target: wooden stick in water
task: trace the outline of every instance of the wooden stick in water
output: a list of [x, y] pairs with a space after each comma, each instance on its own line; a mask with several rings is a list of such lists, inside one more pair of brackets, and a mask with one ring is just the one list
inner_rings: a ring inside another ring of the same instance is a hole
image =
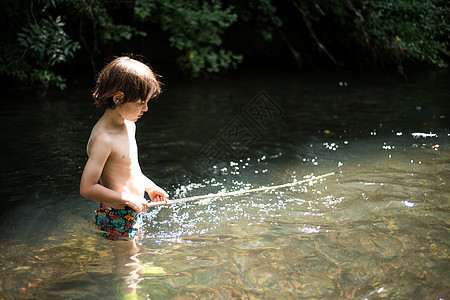
[[167, 202], [163, 201], [154, 202], [150, 202], [149, 205], [150, 207], [162, 205], [167, 205], [187, 202], [200, 200], [205, 199], [221, 197], [240, 195], [249, 193], [258, 192], [276, 189], [297, 185], [323, 178], [334, 174], [336, 173], [332, 172], [319, 176], [315, 176], [299, 181], [295, 181], [291, 183], [284, 184], [275, 186], [271, 186], [252, 189], [246, 190], [242, 190], [230, 192], [222, 193], [211, 194], [181, 198], [173, 200], [167, 200]]

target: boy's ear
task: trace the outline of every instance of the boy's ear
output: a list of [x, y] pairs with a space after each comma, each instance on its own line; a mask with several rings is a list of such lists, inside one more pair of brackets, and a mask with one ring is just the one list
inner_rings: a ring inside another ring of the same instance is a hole
[[115, 93], [113, 97], [113, 100], [116, 105], [117, 106], [118, 106], [123, 103], [124, 97], [124, 93], [121, 91], [119, 91]]

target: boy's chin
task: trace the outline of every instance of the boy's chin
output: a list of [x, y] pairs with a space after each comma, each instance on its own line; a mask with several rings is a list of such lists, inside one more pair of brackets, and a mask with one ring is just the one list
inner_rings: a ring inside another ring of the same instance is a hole
[[138, 117], [133, 118], [129, 118], [126, 120], [133, 122], [137, 122], [140, 118], [142, 116], [138, 116]]

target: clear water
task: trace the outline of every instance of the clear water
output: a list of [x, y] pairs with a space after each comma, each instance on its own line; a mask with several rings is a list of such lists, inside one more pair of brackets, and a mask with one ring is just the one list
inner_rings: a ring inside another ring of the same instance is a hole
[[[333, 176], [289, 188], [155, 208], [144, 214], [145, 223], [139, 242], [139, 251], [134, 257], [139, 263], [163, 268], [163, 272], [134, 276], [138, 283], [137, 296], [141, 299], [378, 299], [437, 299], [449, 297], [449, 168], [450, 162], [448, 117], [449, 99], [449, 73], [427, 72], [411, 75], [408, 81], [391, 74], [348, 74], [334, 71], [301, 75], [262, 70], [245, 72], [220, 80], [200, 82], [166, 82], [166, 91], [138, 123], [137, 137], [142, 168], [147, 175], [168, 191], [173, 198], [287, 183], [310, 176], [336, 172]], [[91, 103], [89, 92], [92, 87], [82, 82], [75, 82], [67, 92], [49, 92], [43, 100], [26, 91], [9, 93], [0, 112], [2, 125], [1, 196], [2, 209], [0, 247], [0, 299], [114, 299], [124, 279], [116, 274], [113, 244], [96, 235], [93, 220], [96, 202], [82, 198], [78, 193], [78, 185], [85, 159], [85, 145], [91, 128], [101, 113]], [[262, 90], [277, 107], [272, 116], [266, 115], [264, 127], [258, 127], [245, 112]], [[254, 134], [233, 144], [226, 137], [233, 125]], [[227, 146], [233, 145], [239, 154], [234, 154]], [[206, 156], [208, 145], [216, 149]], [[217, 159], [211, 159], [213, 154], [226, 154]]]

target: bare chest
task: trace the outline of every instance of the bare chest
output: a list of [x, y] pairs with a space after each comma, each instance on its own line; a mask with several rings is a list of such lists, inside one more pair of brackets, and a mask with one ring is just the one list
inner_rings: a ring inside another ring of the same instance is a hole
[[138, 165], [138, 155], [137, 144], [134, 136], [122, 136], [115, 141], [117, 142], [114, 143], [110, 157], [108, 161], [112, 163], [117, 163], [126, 166], [133, 167], [134, 165]]

